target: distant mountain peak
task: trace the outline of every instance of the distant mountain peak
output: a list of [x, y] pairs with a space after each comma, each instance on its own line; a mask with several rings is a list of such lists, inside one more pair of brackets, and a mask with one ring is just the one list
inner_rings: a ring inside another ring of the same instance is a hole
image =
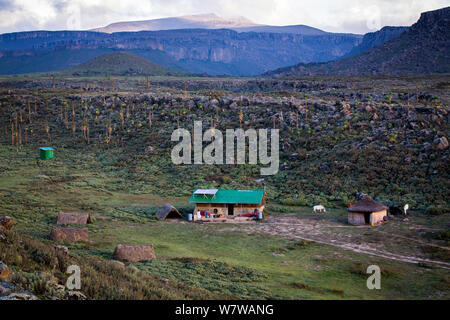
[[124, 32], [151, 31], [183, 29], [194, 29], [198, 28], [209, 29], [219, 29], [226, 28], [230, 29], [248, 27], [254, 27], [259, 25], [244, 17], [240, 16], [229, 18], [223, 18], [213, 13], [209, 13], [207, 14], [202, 14], [190, 15], [138, 21], [128, 21], [113, 23], [105, 27], [98, 28], [91, 30], [105, 33]]

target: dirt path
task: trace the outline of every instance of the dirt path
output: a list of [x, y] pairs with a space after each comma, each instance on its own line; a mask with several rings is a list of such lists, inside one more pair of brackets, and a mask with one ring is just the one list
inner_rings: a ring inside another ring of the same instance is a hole
[[[332, 246], [355, 252], [408, 263], [425, 263], [434, 264], [442, 268], [450, 270], [450, 263], [442, 261], [428, 259], [420, 254], [418, 250], [414, 250], [416, 244], [435, 246], [448, 251], [449, 248], [423, 242], [419, 240], [403, 236], [382, 231], [376, 231], [376, 233], [383, 233], [381, 243], [368, 240], [363, 236], [361, 232], [348, 232], [363, 229], [369, 229], [366, 227], [350, 227], [344, 226], [328, 221], [291, 216], [268, 218], [265, 223], [234, 226], [223, 230], [241, 231], [268, 234], [276, 236], [281, 236], [286, 238], [304, 240]], [[389, 247], [389, 240], [395, 237], [401, 240], [396, 241], [397, 246], [399, 241], [404, 241], [405, 248], [403, 252], [399, 252], [397, 247]], [[339, 232], [335, 231], [337, 227]]]
[[409, 237], [401, 236], [403, 235], [394, 234], [378, 230], [378, 231], [376, 232], [381, 233], [391, 236], [389, 237], [395, 237], [404, 239], [412, 241], [414, 241], [423, 245], [429, 246], [436, 247], [446, 250], [450, 250], [450, 247], [442, 246], [430, 243], [425, 242], [418, 239], [413, 238]]

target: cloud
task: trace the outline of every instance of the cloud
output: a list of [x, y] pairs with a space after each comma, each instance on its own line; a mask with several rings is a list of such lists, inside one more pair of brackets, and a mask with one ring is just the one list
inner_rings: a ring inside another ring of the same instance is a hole
[[41, 29], [56, 30], [69, 29], [89, 29], [120, 21], [142, 20], [191, 14], [212, 13], [225, 17], [244, 16], [257, 23], [277, 25], [304, 24], [323, 29], [327, 31], [341, 32], [364, 33], [378, 29], [386, 25], [412, 25], [419, 17], [421, 12], [441, 8], [450, 5], [450, 0], [398, 0], [394, 1], [386, 0], [251, 0], [111, 0], [0, 0], [0, 32], [10, 32]]

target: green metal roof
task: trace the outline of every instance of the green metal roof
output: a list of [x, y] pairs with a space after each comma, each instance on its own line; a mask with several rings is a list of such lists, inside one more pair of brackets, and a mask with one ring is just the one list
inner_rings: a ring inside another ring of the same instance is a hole
[[193, 193], [190, 199], [190, 203], [219, 203], [242, 204], [260, 204], [262, 200], [264, 194], [264, 190], [225, 190], [219, 189], [214, 196], [196, 195]]

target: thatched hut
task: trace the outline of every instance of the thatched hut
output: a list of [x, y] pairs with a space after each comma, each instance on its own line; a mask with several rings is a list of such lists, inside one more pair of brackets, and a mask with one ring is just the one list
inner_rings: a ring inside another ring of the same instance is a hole
[[173, 219], [182, 218], [182, 216], [178, 210], [173, 206], [169, 204], [165, 204], [155, 215], [160, 219]]
[[156, 259], [153, 245], [124, 245], [118, 244], [113, 254], [113, 258], [117, 260], [130, 262], [145, 261]]
[[385, 216], [387, 216], [387, 207], [380, 203], [374, 200], [368, 196], [364, 196], [362, 199], [352, 206], [348, 208], [348, 222], [355, 225], [374, 224], [378, 224], [383, 222]]
[[88, 229], [86, 228], [69, 228], [57, 227], [53, 227], [51, 231], [50, 238], [52, 241], [57, 242], [87, 242], [89, 241], [88, 234]]
[[78, 213], [66, 212], [60, 211], [58, 217], [57, 221], [57, 225], [68, 225], [72, 224], [85, 225], [88, 223], [91, 223], [91, 219], [90, 214], [86, 212], [84, 213]]

